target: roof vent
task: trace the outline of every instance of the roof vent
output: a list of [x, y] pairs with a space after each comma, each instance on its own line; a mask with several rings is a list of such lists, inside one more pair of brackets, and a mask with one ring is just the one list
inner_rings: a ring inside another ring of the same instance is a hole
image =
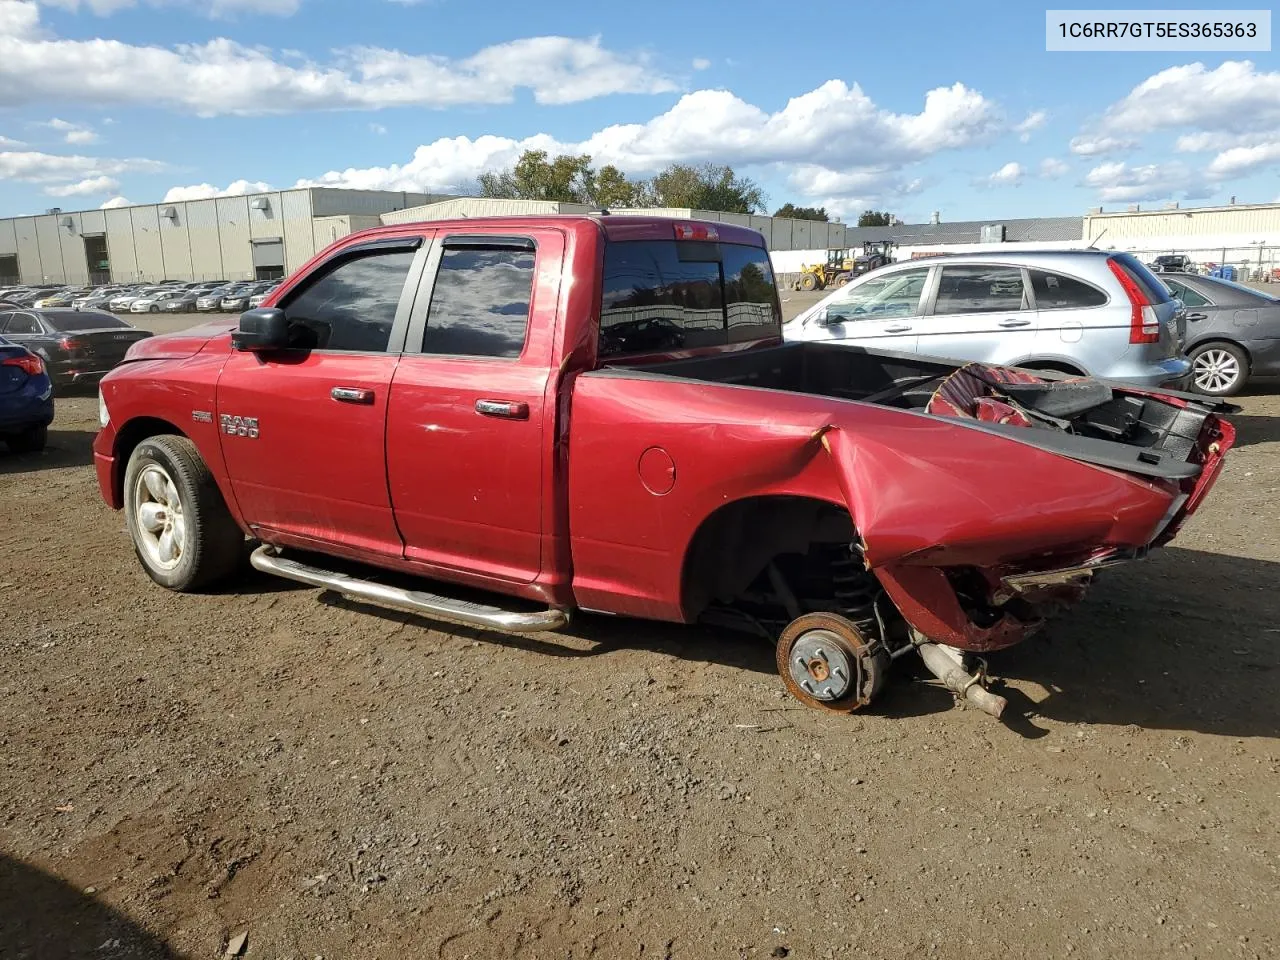
[[1140, 205], [1135, 203], [1136, 204], [1129, 204], [1127, 208], [1127, 212], [1140, 212]]
[[60, 225], [65, 228], [70, 229], [74, 228], [74, 219], [70, 216], [63, 216], [60, 220]]
[[165, 218], [172, 220], [177, 220], [177, 211], [175, 206], [165, 206], [160, 209], [160, 215]]
[[936, 225], [940, 224], [940, 211], [934, 211], [931, 216], [930, 221], [931, 224]]
[[269, 198], [263, 196], [259, 196], [250, 201], [250, 208], [256, 210], [266, 211], [270, 209], [270, 205]]

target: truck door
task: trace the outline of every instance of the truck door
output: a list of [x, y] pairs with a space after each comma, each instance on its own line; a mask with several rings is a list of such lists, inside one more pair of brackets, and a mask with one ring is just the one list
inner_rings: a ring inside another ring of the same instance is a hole
[[424, 272], [403, 356], [391, 385], [387, 435], [388, 481], [406, 558], [509, 582], [530, 583], [540, 574], [545, 492], [550, 490], [554, 448], [551, 426], [555, 401], [554, 352], [564, 235], [559, 229], [477, 226], [474, 230], [441, 232]]
[[294, 283], [275, 304], [285, 311], [296, 347], [272, 353], [233, 352], [218, 381], [216, 414], [222, 450], [234, 497], [251, 529], [282, 534], [304, 547], [308, 542], [336, 544], [351, 551], [399, 556], [402, 548], [388, 497], [384, 441], [389, 390], [406, 331], [417, 283], [429, 248], [423, 235], [361, 241], [339, 250]]

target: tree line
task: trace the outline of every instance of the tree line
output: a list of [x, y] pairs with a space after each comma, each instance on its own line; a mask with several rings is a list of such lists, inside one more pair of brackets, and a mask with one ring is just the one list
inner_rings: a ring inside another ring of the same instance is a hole
[[[537, 200], [585, 203], [602, 208], [668, 207], [701, 209], [742, 214], [765, 213], [767, 196], [758, 183], [748, 177], [737, 175], [729, 165], [673, 163], [651, 178], [631, 179], [611, 163], [595, 168], [590, 155], [558, 155], [553, 158], [544, 150], [527, 150], [512, 167], [482, 174], [477, 180], [477, 193], [484, 198]], [[823, 221], [830, 220], [825, 208], [793, 205], [789, 202], [776, 209], [772, 216]], [[867, 210], [859, 219], [860, 226], [892, 223], [891, 215]], [[871, 215], [876, 222], [862, 222]]]

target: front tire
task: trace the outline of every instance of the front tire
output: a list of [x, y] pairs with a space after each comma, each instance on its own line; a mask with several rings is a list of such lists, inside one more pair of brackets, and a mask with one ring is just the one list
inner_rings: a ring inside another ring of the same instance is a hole
[[799, 286], [802, 291], [811, 292], [817, 289], [818, 285], [816, 276], [806, 272], [800, 279]]
[[154, 581], [171, 590], [189, 592], [208, 585], [233, 573], [238, 565], [244, 535], [229, 512], [219, 490], [194, 444], [183, 436], [164, 435], [147, 438], [135, 448], [129, 459], [124, 482], [124, 506], [127, 527], [143, 568]]
[[1202, 394], [1221, 397], [1234, 396], [1242, 390], [1248, 380], [1249, 364], [1248, 357], [1238, 346], [1224, 342], [1213, 342], [1204, 344], [1194, 349], [1190, 355], [1192, 366], [1192, 382], [1195, 390]]

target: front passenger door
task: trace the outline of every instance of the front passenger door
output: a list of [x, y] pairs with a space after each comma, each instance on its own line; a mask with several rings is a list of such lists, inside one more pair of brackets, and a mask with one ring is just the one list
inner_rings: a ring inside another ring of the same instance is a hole
[[851, 284], [829, 300], [824, 311], [820, 311], [807, 322], [803, 339], [821, 341], [831, 340], [874, 349], [908, 352], [916, 351], [917, 325], [929, 274], [930, 267], [917, 267], [875, 276]]
[[278, 301], [290, 323], [292, 348], [270, 353], [232, 352], [218, 380], [216, 415], [224, 459], [235, 498], [249, 527], [294, 545], [333, 544], [350, 552], [399, 557], [403, 551], [388, 495], [385, 448], [387, 402], [428, 244], [422, 235], [378, 239], [341, 249], [299, 281]]

